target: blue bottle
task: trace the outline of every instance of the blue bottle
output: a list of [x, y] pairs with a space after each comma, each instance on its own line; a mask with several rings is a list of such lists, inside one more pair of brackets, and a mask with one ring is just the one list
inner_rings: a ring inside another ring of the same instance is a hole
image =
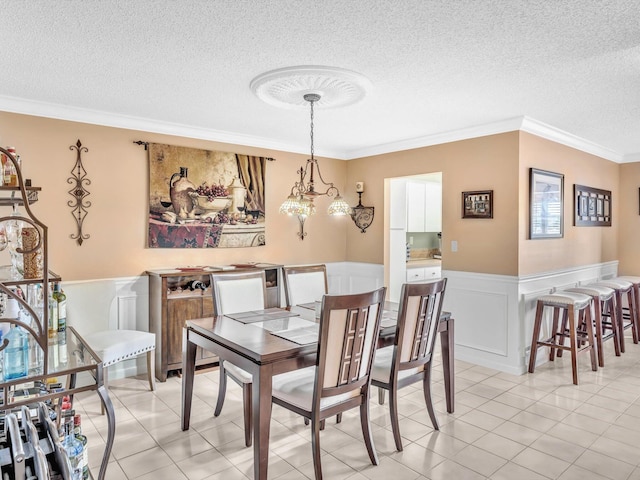
[[28, 335], [20, 326], [13, 326], [10, 330], [6, 337], [9, 342], [3, 353], [4, 380], [6, 381], [28, 376]]

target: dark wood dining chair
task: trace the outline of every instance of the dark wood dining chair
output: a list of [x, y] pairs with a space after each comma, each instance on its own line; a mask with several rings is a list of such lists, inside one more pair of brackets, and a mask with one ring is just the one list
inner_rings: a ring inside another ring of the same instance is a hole
[[403, 284], [401, 292], [394, 345], [376, 350], [371, 376], [371, 384], [381, 389], [389, 391], [389, 407], [393, 434], [397, 451], [403, 451], [399, 426], [398, 409], [398, 390], [419, 381], [423, 383], [423, 392], [429, 416], [435, 430], [439, 430], [431, 396], [431, 365], [447, 279], [446, 278], [435, 282]]
[[287, 308], [296, 305], [314, 302], [321, 299], [324, 294], [328, 293], [328, 287], [326, 267], [323, 263], [316, 265], [294, 266], [287, 266], [283, 267], [283, 276], [285, 291], [285, 297]]
[[[265, 309], [266, 287], [265, 271], [261, 271], [237, 273], [235, 272], [211, 273], [211, 280], [214, 315], [226, 315], [241, 312], [256, 310], [261, 310]], [[220, 360], [220, 376], [218, 397], [214, 413], [216, 417], [220, 415], [224, 402], [226, 393], [227, 377], [229, 377], [242, 387], [243, 397], [243, 410], [246, 447], [251, 446], [252, 442], [251, 428], [252, 424], [252, 396], [251, 392], [253, 379], [250, 373], [228, 361]]]
[[274, 403], [302, 416], [311, 422], [313, 461], [316, 480], [322, 479], [320, 439], [320, 424], [327, 418], [357, 407], [360, 411], [361, 426], [366, 448], [372, 464], [377, 465], [378, 461], [371, 431], [369, 415], [369, 395], [370, 373], [378, 337], [386, 289], [383, 287], [372, 292], [348, 295], [324, 295], [322, 305], [318, 346], [315, 366], [305, 368], [273, 376], [272, 399]]

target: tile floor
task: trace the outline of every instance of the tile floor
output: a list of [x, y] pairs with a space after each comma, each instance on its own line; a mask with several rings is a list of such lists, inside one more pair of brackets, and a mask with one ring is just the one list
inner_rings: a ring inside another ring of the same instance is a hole
[[[396, 452], [391, 431], [387, 404], [380, 406], [374, 394], [371, 405], [374, 441], [380, 459], [378, 467], [371, 465], [362, 440], [357, 411], [345, 415], [342, 423], [329, 422], [321, 437], [323, 474], [326, 479], [374, 480], [391, 478], [395, 480], [486, 479], [504, 480], [585, 479], [640, 480], [640, 345], [633, 345], [629, 338], [626, 353], [621, 357], [614, 357], [611, 341], [606, 343], [605, 367], [595, 372], [590, 371], [588, 355], [579, 356], [579, 386], [572, 386], [569, 357], [540, 366], [534, 374], [515, 376], [460, 361], [456, 362], [456, 402], [454, 414], [446, 414], [439, 359], [434, 365], [434, 399], [441, 428], [437, 431], [432, 430], [419, 386], [404, 388], [400, 409], [404, 452]], [[157, 385], [157, 391], [151, 393], [144, 377], [113, 380], [110, 392], [116, 409], [117, 427], [115, 442], [107, 474], [108, 480], [235, 480], [252, 478], [253, 449], [244, 447], [240, 389], [231, 381], [223, 413], [216, 419], [213, 414], [217, 393], [218, 370], [196, 375], [191, 430], [180, 431], [181, 378], [173, 377]], [[313, 478], [310, 435], [301, 418], [274, 405], [271, 432], [269, 478], [284, 480]], [[97, 474], [106, 435], [106, 420], [100, 413], [98, 396], [88, 393], [77, 396], [76, 409], [83, 414], [83, 430], [89, 436], [91, 470]]]

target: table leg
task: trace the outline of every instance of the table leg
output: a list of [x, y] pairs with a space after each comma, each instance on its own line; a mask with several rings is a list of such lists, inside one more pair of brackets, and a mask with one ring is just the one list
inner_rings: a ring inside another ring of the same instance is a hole
[[440, 336], [442, 356], [447, 411], [449, 413], [454, 413], [454, 397], [455, 393], [454, 378], [454, 319], [452, 318], [446, 321], [446, 328], [440, 331]]
[[254, 454], [254, 480], [267, 480], [267, 476], [269, 453], [269, 447], [270, 425], [272, 406], [272, 369], [270, 365], [260, 365], [258, 372], [253, 374], [252, 393], [253, 438]]
[[102, 385], [98, 388], [97, 392], [101, 399], [102, 405], [107, 417], [108, 425], [108, 429], [106, 442], [102, 460], [98, 477], [98, 480], [105, 480], [106, 472], [115, 436], [115, 412], [111, 401], [106, 386]]
[[182, 398], [181, 421], [181, 427], [183, 431], [189, 429], [191, 408], [192, 404], [193, 387], [195, 371], [196, 344], [189, 340], [189, 329], [184, 327], [183, 334], [183, 352], [182, 375]]

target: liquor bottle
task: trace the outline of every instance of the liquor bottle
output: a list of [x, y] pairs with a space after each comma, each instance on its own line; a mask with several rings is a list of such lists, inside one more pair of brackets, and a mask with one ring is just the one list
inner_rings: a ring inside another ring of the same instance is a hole
[[19, 326], [13, 325], [6, 337], [8, 341], [8, 345], [3, 351], [4, 375], [4, 380], [10, 380], [28, 376], [28, 334]]
[[[4, 165], [3, 176], [3, 184], [6, 186], [18, 186], [17, 177], [17, 172], [16, 165], [10, 160], [12, 159], [7, 158]], [[15, 147], [7, 147], [6, 149], [18, 162], [18, 156], [16, 152]]]
[[50, 339], [55, 336], [58, 330], [58, 305], [54, 294], [54, 290], [49, 289], [48, 304], [48, 310], [49, 314], [48, 323], [48, 335]]
[[74, 416], [74, 434], [76, 438], [82, 445], [82, 458], [81, 462], [82, 478], [83, 480], [87, 480], [89, 477], [89, 468], [87, 438], [86, 436], [82, 434], [81, 421], [81, 417], [79, 413]]
[[57, 302], [58, 318], [58, 332], [62, 332], [66, 330], [66, 312], [67, 300], [64, 291], [60, 288], [59, 284], [55, 284], [54, 291], [54, 295]]
[[64, 439], [63, 446], [67, 454], [71, 468], [70, 473], [70, 480], [82, 480], [82, 468], [81, 464], [82, 458], [82, 443], [74, 436], [74, 410], [64, 410], [62, 420], [64, 423]]

